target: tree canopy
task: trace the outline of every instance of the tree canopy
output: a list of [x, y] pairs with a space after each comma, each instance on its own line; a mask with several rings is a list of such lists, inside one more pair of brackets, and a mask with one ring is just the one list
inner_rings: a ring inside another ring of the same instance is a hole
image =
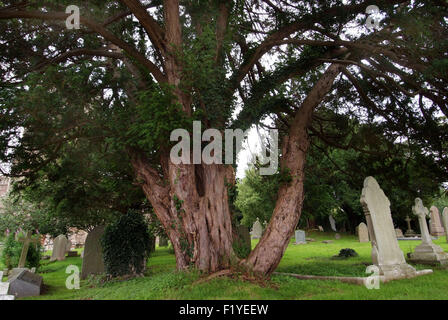
[[[0, 9], [0, 107], [0, 161], [13, 165], [7, 175], [24, 177], [23, 184], [32, 185], [43, 172], [59, 171], [63, 198], [70, 202], [69, 188], [75, 187], [73, 197], [85, 193], [72, 173], [79, 170], [86, 185], [95, 184], [98, 192], [88, 191], [91, 201], [100, 206], [105, 205], [99, 194], [117, 180], [109, 179], [111, 172], [131, 172], [173, 243], [178, 269], [193, 265], [204, 271], [216, 271], [229, 267], [232, 255], [232, 216], [229, 207], [228, 185], [234, 182], [233, 167], [222, 164], [178, 164], [170, 161], [170, 131], [179, 128], [191, 129], [193, 120], [201, 121], [204, 129], [248, 128], [256, 123], [280, 131], [280, 174], [287, 178], [280, 184], [272, 217], [259, 244], [241, 264], [265, 275], [274, 271], [299, 220], [306, 195], [306, 160], [311, 144], [347, 150], [346, 171], [373, 165], [368, 174], [378, 174], [386, 164], [390, 173], [406, 164], [406, 159], [416, 159], [416, 166], [432, 166], [436, 172], [448, 171], [447, 140], [448, 92], [446, 84], [448, 75], [447, 1], [369, 0], [286, 1], [280, 0], [163, 0], [79, 1], [80, 29], [66, 29], [65, 20], [72, 15], [64, 10], [75, 1], [59, 1], [2, 1]], [[110, 198], [114, 206], [128, 206], [134, 199], [117, 196], [132, 188], [128, 174]], [[373, 4], [381, 13], [373, 18], [366, 10]], [[396, 152], [405, 153], [400, 161], [390, 155]], [[369, 21], [376, 18], [379, 28], [371, 28]], [[310, 178], [311, 186], [317, 188], [318, 179]], [[337, 160], [340, 156], [338, 151], [328, 151]], [[348, 160], [352, 155], [357, 159], [355, 164]], [[409, 175], [399, 183], [411, 181]], [[331, 185], [340, 181], [336, 175]]]

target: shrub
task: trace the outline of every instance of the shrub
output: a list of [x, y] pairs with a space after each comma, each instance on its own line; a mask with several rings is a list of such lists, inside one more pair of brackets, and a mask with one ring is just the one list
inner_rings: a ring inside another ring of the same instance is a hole
[[247, 258], [249, 255], [251, 251], [251, 240], [249, 232], [245, 226], [241, 225], [240, 226], [234, 227], [234, 231], [233, 250], [237, 257], [241, 259]]
[[113, 277], [126, 276], [133, 276], [143, 274], [146, 266], [146, 261], [149, 256], [151, 249], [151, 241], [147, 225], [142, 214], [131, 210], [127, 214], [123, 215], [114, 223], [107, 226], [101, 241], [103, 249], [103, 256], [106, 274]]
[[341, 249], [337, 257], [341, 258], [345, 258], [354, 257], [358, 256], [358, 255], [355, 250], [350, 248], [345, 248], [347, 249]]
[[[23, 243], [15, 240], [14, 234], [12, 234], [7, 237], [3, 250], [1, 258], [3, 264], [9, 269], [17, 267], [18, 265], [21, 253], [23, 247]], [[27, 255], [25, 267], [30, 268], [36, 267], [36, 270], [40, 266], [41, 254], [41, 246], [39, 243], [37, 245], [33, 244], [30, 244]]]

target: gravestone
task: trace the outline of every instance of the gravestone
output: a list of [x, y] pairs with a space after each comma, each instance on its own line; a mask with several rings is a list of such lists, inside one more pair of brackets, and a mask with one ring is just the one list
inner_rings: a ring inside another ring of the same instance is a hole
[[324, 231], [323, 227], [319, 225], [318, 228], [320, 232], [324, 232]]
[[26, 270], [22, 270], [22, 271], [9, 281], [9, 287], [8, 294], [13, 295], [18, 298], [24, 297], [35, 296], [40, 295], [42, 284], [42, 277], [36, 274], [30, 272]]
[[434, 206], [433, 205], [430, 209], [431, 222], [430, 225], [430, 234], [437, 237], [445, 235], [444, 234], [444, 229], [442, 225], [438, 208]]
[[252, 240], [253, 239], [257, 239], [261, 238], [263, 231], [262, 225], [261, 224], [258, 218], [256, 218], [258, 219], [254, 222], [251, 233], [250, 232]]
[[9, 286], [9, 282], [1, 282], [0, 280], [0, 296], [2, 295], [6, 295], [8, 294]]
[[97, 274], [104, 273], [105, 269], [103, 259], [101, 242], [101, 238], [104, 233], [105, 227], [103, 226], [98, 226], [87, 235], [85, 245], [83, 256], [81, 276], [81, 279], [86, 279], [88, 275], [93, 274]]
[[67, 239], [66, 248], [65, 250], [66, 252], [67, 253], [71, 251], [72, 244], [71, 240]]
[[443, 265], [448, 264], [448, 254], [444, 252], [442, 248], [434, 244], [429, 233], [426, 221], [426, 217], [430, 215], [427, 208], [423, 206], [422, 200], [419, 198], [415, 198], [415, 206], [412, 207], [414, 214], [418, 217], [420, 226], [422, 242], [420, 245], [415, 248], [414, 252], [410, 254], [410, 260], [416, 263], [421, 263], [438, 264]]
[[24, 268], [26, 264], [26, 258], [28, 253], [29, 247], [31, 243], [38, 243], [39, 241], [39, 239], [32, 239], [32, 233], [31, 231], [27, 231], [24, 239], [18, 239], [19, 242], [23, 242], [23, 245], [19, 261], [18, 268]]
[[408, 228], [405, 233], [405, 236], [408, 237], [412, 237], [416, 236], [416, 234], [414, 230], [412, 230], [410, 222], [411, 222], [411, 218], [410, 220], [409, 216], [406, 216], [406, 217], [405, 221], [407, 222], [407, 226]]
[[295, 244], [306, 244], [306, 236], [305, 231], [301, 230], [295, 230]]
[[65, 235], [60, 235], [54, 239], [52, 255], [49, 261], [60, 261], [65, 260], [66, 249], [67, 245], [67, 239]]
[[79, 257], [78, 252], [76, 251], [71, 251], [67, 252], [67, 257]]
[[336, 227], [336, 223], [335, 220], [331, 214], [329, 217], [329, 219], [330, 225], [332, 230], [335, 232], [337, 231]]
[[379, 269], [380, 276], [383, 276], [387, 280], [413, 277], [417, 275], [416, 269], [406, 263], [403, 253], [400, 248], [396, 237], [390, 210], [390, 202], [376, 181], [373, 177], [368, 177], [364, 180], [364, 184], [360, 201], [362, 205], [366, 218], [372, 249], [372, 261]]
[[335, 239], [337, 240], [341, 239], [341, 235], [338, 233], [335, 234]]
[[23, 271], [25, 270], [27, 271], [31, 271], [27, 268], [14, 268], [12, 269], [11, 269], [8, 275], [8, 281], [9, 281], [15, 277]]
[[445, 231], [446, 235], [446, 239], [448, 243], [448, 207], [445, 207], [442, 214], [442, 218]]
[[398, 228], [395, 229], [396, 237], [399, 238], [403, 238], [404, 236], [402, 230]]
[[369, 242], [369, 238], [368, 229], [367, 225], [363, 222], [359, 224], [358, 229], [358, 236], [359, 242]]

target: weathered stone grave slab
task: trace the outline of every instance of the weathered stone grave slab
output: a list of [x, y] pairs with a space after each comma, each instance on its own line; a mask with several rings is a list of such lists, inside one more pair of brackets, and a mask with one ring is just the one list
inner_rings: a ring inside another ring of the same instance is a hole
[[88, 275], [93, 274], [97, 274], [104, 273], [105, 269], [103, 259], [101, 241], [100, 243], [101, 238], [104, 233], [105, 227], [103, 226], [98, 226], [87, 235], [83, 257], [81, 276], [81, 279], [86, 279]]
[[2, 295], [6, 295], [8, 294], [9, 286], [9, 282], [0, 282], [0, 296]]
[[9, 281], [9, 287], [8, 294], [13, 295], [18, 298], [24, 297], [35, 296], [40, 295], [41, 288], [43, 283], [43, 278], [39, 275], [29, 272], [31, 271], [23, 270]]
[[301, 230], [295, 230], [295, 244], [306, 244], [306, 236], [305, 231]]
[[390, 202], [377, 182], [372, 176], [365, 179], [360, 201], [362, 205], [365, 214], [372, 247], [372, 258], [373, 264], [379, 268], [380, 276], [384, 276], [387, 279], [409, 278], [417, 276], [417, 270], [410, 265], [406, 263], [403, 253], [399, 247], [394, 228], [390, 208]]
[[438, 208], [434, 206], [433, 205], [430, 209], [431, 222], [430, 225], [430, 234], [437, 237], [442, 236], [446, 233], [442, 225]]
[[368, 229], [367, 225], [363, 222], [361, 222], [358, 227], [358, 236], [359, 242], [369, 242], [369, 236]]
[[251, 233], [251, 238], [253, 239], [257, 239], [261, 238], [263, 232], [263, 228], [258, 218], [256, 218], [258, 219], [254, 222]]
[[26, 271], [30, 271], [30, 269], [26, 268], [15, 268], [11, 269], [8, 275], [8, 281], [9, 281], [15, 277], [23, 271], [26, 270]]
[[398, 228], [395, 229], [396, 237], [399, 238], [403, 238], [404, 236], [402, 230]]
[[59, 235], [54, 241], [53, 246], [53, 250], [52, 255], [50, 261], [60, 261], [65, 260], [67, 241], [68, 241], [65, 235]]

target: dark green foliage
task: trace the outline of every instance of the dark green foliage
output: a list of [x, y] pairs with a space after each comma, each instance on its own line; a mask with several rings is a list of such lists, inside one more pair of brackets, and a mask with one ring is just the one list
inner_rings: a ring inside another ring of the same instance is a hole
[[251, 247], [245, 242], [240, 239], [236, 239], [233, 243], [233, 250], [235, 254], [238, 258], [243, 259], [248, 257], [251, 251]]
[[122, 215], [116, 222], [111, 224], [106, 227], [103, 237], [101, 241], [103, 249], [103, 256], [106, 272], [110, 276], [115, 277], [129, 275], [138, 275], [144, 272], [146, 265], [146, 261], [149, 256], [151, 249], [151, 239], [148, 230], [148, 226], [142, 214], [131, 209], [127, 214]]
[[251, 242], [250, 235], [248, 235], [248, 231], [247, 227], [243, 225], [238, 225], [240, 226], [234, 227], [235, 233], [233, 244], [233, 250], [237, 257], [241, 259], [247, 258], [251, 251]]
[[[23, 247], [23, 243], [15, 240], [15, 236], [16, 235], [12, 234], [7, 237], [1, 258], [2, 263], [9, 269], [16, 268], [18, 265], [21, 253]], [[37, 269], [40, 265], [41, 253], [41, 244], [30, 244], [27, 255], [25, 267], [30, 268], [36, 267]]]
[[338, 255], [334, 256], [335, 258], [339, 258], [346, 259], [352, 257], [357, 257], [358, 255], [354, 249], [348, 248], [344, 248], [346, 249], [341, 249]]

